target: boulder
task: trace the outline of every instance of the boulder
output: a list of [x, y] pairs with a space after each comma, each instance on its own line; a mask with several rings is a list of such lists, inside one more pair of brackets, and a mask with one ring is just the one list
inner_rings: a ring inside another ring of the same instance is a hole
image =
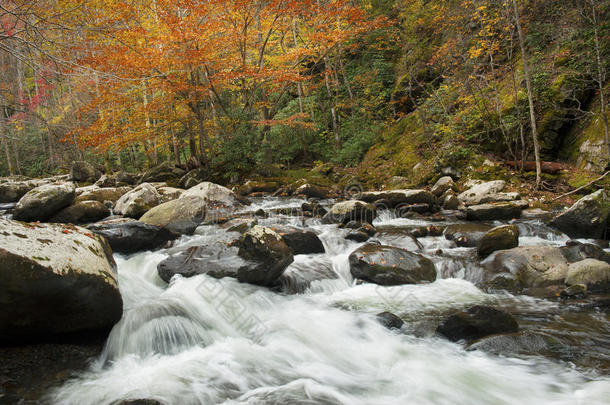
[[396, 315], [390, 312], [385, 311], [376, 315], [377, 321], [384, 326], [389, 329], [401, 329], [404, 323], [404, 321]]
[[436, 270], [433, 262], [427, 258], [404, 249], [370, 243], [363, 246], [354, 251], [349, 257], [350, 272], [354, 278], [381, 285], [387, 286], [407, 284], [417, 284], [427, 282], [432, 282], [436, 280]]
[[160, 204], [146, 212], [138, 221], [147, 224], [166, 228], [171, 231], [183, 234], [192, 234], [195, 230], [204, 220], [206, 216], [206, 203], [199, 198], [195, 197], [183, 198], [184, 194], [181, 198]]
[[131, 190], [132, 188], [128, 186], [118, 187], [99, 188], [95, 186], [91, 187], [85, 187], [76, 189], [76, 202], [85, 201], [97, 201], [103, 203], [107, 201], [110, 201], [114, 203], [125, 194]]
[[19, 201], [15, 207], [13, 215], [14, 219], [27, 222], [34, 221], [46, 221], [59, 211], [68, 206], [75, 200], [75, 188], [73, 184], [67, 183], [62, 184], [50, 184], [37, 187], [25, 194]]
[[324, 199], [328, 197], [329, 191], [321, 187], [307, 183], [300, 186], [294, 192], [295, 195], [300, 195], [304, 196], [308, 198], [317, 198]]
[[466, 223], [464, 224], [453, 224], [446, 227], [443, 233], [446, 239], [455, 242], [458, 247], [477, 247], [480, 241], [487, 232], [493, 228], [490, 225], [478, 223]]
[[125, 172], [126, 171], [120, 171], [116, 176], [117, 185], [135, 185], [138, 183], [142, 176], [138, 174]]
[[520, 233], [518, 227], [514, 225], [504, 225], [492, 229], [485, 233], [478, 243], [478, 255], [481, 257], [486, 257], [495, 251], [500, 250], [512, 249], [519, 246], [519, 237]]
[[190, 171], [180, 178], [179, 182], [179, 186], [184, 189], [188, 189], [197, 185], [209, 178], [208, 170], [204, 168], [197, 168]]
[[157, 190], [161, 197], [161, 199], [160, 203], [163, 203], [174, 200], [180, 197], [185, 191], [185, 190], [177, 188], [169, 187], [163, 186], [165, 187], [159, 187]]
[[570, 286], [579, 284], [583, 284], [587, 286], [587, 290], [595, 292], [607, 292], [610, 287], [610, 264], [594, 259], [586, 259], [584, 260], [570, 264], [567, 273], [565, 280], [565, 283]]
[[467, 346], [466, 351], [480, 350], [489, 353], [509, 356], [513, 356], [518, 354], [533, 355], [542, 355], [553, 352], [559, 353], [564, 347], [564, 343], [550, 335], [540, 332], [527, 330], [515, 333], [503, 334], [498, 334], [478, 339]]
[[444, 199], [443, 202], [442, 208], [445, 210], [456, 210], [458, 209], [460, 205], [460, 201], [459, 200], [455, 195], [451, 193], [452, 194], [447, 194]]
[[115, 204], [114, 212], [117, 214], [133, 218], [138, 218], [140, 217], [149, 210], [159, 204], [161, 200], [161, 196], [156, 189], [150, 184], [146, 183], [142, 183], [134, 189], [123, 195]]
[[0, 183], [0, 203], [11, 203], [19, 201], [25, 194], [37, 186], [35, 183], [26, 181], [22, 182], [17, 182], [9, 181], [11, 182]]
[[238, 189], [238, 193], [245, 196], [254, 193], [261, 192], [268, 193], [272, 193], [279, 188], [279, 184], [276, 182], [272, 182], [254, 181], [250, 180], [245, 183]]
[[89, 182], [93, 183], [100, 177], [96, 171], [95, 167], [89, 163], [85, 161], [73, 161], [70, 172], [70, 180], [77, 182]]
[[129, 254], [141, 251], [152, 250], [160, 248], [164, 246], [169, 242], [178, 238], [179, 234], [175, 233], [168, 229], [161, 227], [147, 224], [132, 220], [127, 221], [109, 221], [93, 224], [87, 227], [94, 233], [103, 236], [108, 242], [114, 252], [118, 253]]
[[143, 175], [139, 182], [144, 183], [165, 182], [169, 185], [177, 185], [180, 179], [185, 175], [185, 171], [177, 167], [173, 164], [169, 162], [164, 162], [164, 163], [149, 169]]
[[322, 222], [326, 224], [337, 223], [342, 223], [344, 224], [350, 221], [354, 221], [372, 223], [372, 222], [376, 216], [376, 206], [357, 200], [350, 200], [334, 204], [328, 212], [323, 217]]
[[382, 201], [389, 206], [386, 208], [393, 208], [400, 205], [427, 204], [430, 208], [436, 204], [436, 197], [430, 192], [426, 190], [391, 190], [389, 191], [384, 191], [364, 192], [360, 193], [355, 196], [356, 199], [368, 203], [373, 203]]
[[53, 216], [49, 221], [52, 223], [64, 223], [81, 224], [95, 222], [107, 217], [110, 215], [110, 211], [103, 203], [96, 201], [79, 201], [65, 208]]
[[276, 289], [285, 294], [303, 294], [315, 281], [330, 280], [338, 279], [337, 273], [333, 270], [332, 263], [322, 258], [315, 258], [315, 265], [299, 265], [296, 262], [287, 267], [283, 274], [277, 280], [274, 284]]
[[287, 226], [272, 226], [271, 229], [280, 235], [288, 246], [292, 250], [294, 255], [303, 254], [308, 254], [325, 253], [325, 250], [321, 240], [319, 238], [316, 233], [310, 230], [304, 230]]
[[595, 259], [603, 261], [610, 264], [610, 254], [600, 247], [590, 243], [583, 243], [571, 240], [567, 242], [565, 246], [560, 248], [564, 256], [569, 263], [573, 263], [587, 259]]
[[157, 267], [159, 276], [168, 283], [176, 273], [186, 277], [190, 277], [200, 274], [206, 274], [215, 278], [234, 277], [241, 282], [269, 286], [274, 284], [293, 260], [292, 252], [279, 235], [268, 228], [255, 226], [244, 234], [239, 241], [231, 244], [216, 243], [204, 246], [191, 247], [164, 260]]
[[227, 188], [211, 182], [203, 182], [189, 189], [180, 196], [178, 200], [188, 200], [192, 203], [199, 201], [197, 204], [201, 204], [205, 206], [205, 223], [216, 223], [225, 221], [237, 208], [241, 208], [242, 205], [235, 193]]
[[365, 242], [371, 238], [371, 235], [363, 231], [359, 230], [351, 230], [345, 237], [345, 239], [353, 241], [359, 243]]
[[518, 292], [527, 288], [533, 288], [562, 285], [568, 271], [568, 263], [560, 249], [552, 246], [531, 246], [529, 247], [519, 247], [497, 252], [481, 263], [485, 270], [484, 281], [489, 287]]
[[0, 218], [0, 302], [7, 310], [0, 312], [0, 340], [27, 339], [48, 339], [54, 335], [93, 331], [107, 331], [122, 317], [122, 301], [118, 286], [116, 267], [110, 248], [103, 238], [93, 235], [83, 228], [53, 224], [28, 224]]
[[469, 206], [466, 213], [468, 220], [488, 221], [491, 220], [508, 220], [518, 218], [520, 218], [522, 211], [530, 205], [525, 201], [513, 201], [515, 202], [510, 202], [491, 204], [485, 204]]
[[94, 185], [101, 188], [108, 187], [116, 187], [117, 183], [116, 179], [105, 174], [104, 173], [94, 184]]
[[584, 238], [599, 239], [604, 237], [607, 225], [608, 218], [610, 211], [610, 198], [605, 190], [601, 189], [594, 193], [584, 197], [578, 201], [570, 208], [566, 211], [558, 215], [551, 221], [550, 225], [565, 233], [572, 238]]
[[446, 177], [441, 177], [434, 185], [431, 190], [431, 193], [437, 197], [439, 197], [445, 193], [446, 192], [454, 188], [455, 188], [455, 184], [453, 180], [450, 176], [444, 176]]
[[488, 336], [503, 333], [513, 333], [518, 332], [519, 326], [513, 316], [506, 312], [492, 307], [476, 305], [465, 311], [459, 312], [450, 316], [440, 324], [435, 332], [453, 342], [463, 341], [470, 342]]
[[506, 186], [506, 182], [502, 180], [497, 180], [488, 182], [476, 184], [469, 188], [469, 189], [458, 195], [459, 200], [466, 205], [476, 205], [481, 204], [481, 200], [488, 195], [498, 193], [502, 191]]
[[494, 203], [501, 202], [505, 202], [516, 201], [521, 199], [521, 195], [516, 192], [509, 192], [507, 193], [497, 193], [489, 194], [485, 195], [480, 199], [479, 204]]

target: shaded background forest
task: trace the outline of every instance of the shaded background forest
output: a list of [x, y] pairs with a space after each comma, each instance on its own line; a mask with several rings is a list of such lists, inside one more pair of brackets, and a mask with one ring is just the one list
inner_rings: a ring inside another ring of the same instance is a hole
[[328, 162], [355, 168], [362, 180], [380, 185], [392, 176], [404, 176], [422, 183], [439, 167], [472, 165], [490, 154], [504, 160], [534, 159], [523, 55], [529, 65], [541, 159], [567, 161], [584, 169], [603, 171], [608, 163], [606, 104], [609, 30], [607, 0], [515, 0], [525, 39], [525, 53], [521, 53], [513, 1], [470, 0], [286, 1], [216, 1], [168, 0], [28, 1], [5, 1], [0, 8], [0, 133], [3, 157], [0, 161], [0, 174], [38, 176], [68, 171], [71, 161], [84, 159], [108, 170], [140, 171], [165, 161], [192, 168], [203, 165], [212, 180], [226, 182], [249, 173]]

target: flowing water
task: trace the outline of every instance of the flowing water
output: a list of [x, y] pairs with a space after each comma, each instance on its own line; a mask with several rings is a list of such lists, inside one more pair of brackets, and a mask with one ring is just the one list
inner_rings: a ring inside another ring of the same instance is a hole
[[[156, 265], [179, 247], [233, 240], [240, 235], [215, 226], [200, 227], [194, 236], [183, 237], [172, 249], [141, 253], [128, 257], [116, 256], [125, 315], [110, 334], [103, 355], [92, 363], [89, 370], [50, 393], [50, 402], [58, 404], [112, 404], [129, 399], [153, 399], [165, 404], [334, 404], [358, 405], [391, 404], [607, 404], [610, 400], [610, 322], [607, 312], [590, 308], [589, 301], [565, 303], [507, 294], [488, 294], [475, 286], [481, 274], [473, 249], [459, 248], [442, 237], [421, 237], [419, 246], [400, 229], [430, 223], [397, 218], [383, 212], [374, 224], [384, 231], [374, 238], [385, 244], [414, 249], [434, 260], [440, 277], [432, 284], [389, 287], [355, 283], [349, 272], [348, 255], [360, 244], [343, 239], [346, 231], [319, 221], [276, 215], [258, 222], [266, 226], [281, 223], [315, 229], [325, 246], [326, 254], [295, 256], [295, 262], [287, 269], [284, 289], [300, 293], [290, 294], [241, 283], [229, 278], [215, 279], [202, 275], [191, 278], [175, 277], [168, 286], [157, 276]], [[477, 350], [473, 351], [434, 336], [435, 326], [452, 311], [483, 303], [507, 309], [516, 316], [522, 329], [541, 331], [556, 339], [562, 351], [498, 355]], [[521, 245], [561, 245], [568, 239], [535, 221], [521, 221]], [[400, 331], [386, 329], [376, 321], [375, 314], [389, 310], [407, 321]], [[299, 206], [303, 201], [266, 198], [257, 201], [249, 210]]]

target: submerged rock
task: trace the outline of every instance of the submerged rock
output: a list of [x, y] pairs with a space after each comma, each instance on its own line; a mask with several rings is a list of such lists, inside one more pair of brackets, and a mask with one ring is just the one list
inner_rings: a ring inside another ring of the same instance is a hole
[[49, 184], [40, 186], [33, 189], [24, 195], [19, 201], [15, 207], [13, 215], [14, 219], [28, 222], [35, 221], [46, 221], [62, 209], [70, 205], [75, 199], [75, 189], [74, 184], [66, 183], [64, 184]]
[[432, 282], [436, 280], [436, 270], [433, 262], [429, 259], [425, 257], [400, 248], [369, 243], [355, 250], [349, 257], [350, 271], [353, 277], [359, 279], [373, 283], [387, 286], [407, 284], [417, 284], [427, 282]]
[[605, 190], [601, 189], [594, 193], [584, 197], [575, 203], [571, 208], [555, 217], [551, 222], [550, 225], [565, 233], [572, 238], [582, 238], [599, 239], [604, 237], [610, 212], [610, 198]]
[[436, 203], [436, 197], [430, 192], [426, 190], [390, 190], [388, 191], [381, 191], [363, 192], [356, 195], [356, 199], [369, 203], [374, 203], [383, 202], [389, 208], [393, 208], [399, 205], [425, 204], [431, 209]]
[[114, 252], [128, 254], [135, 253], [141, 251], [157, 249], [178, 238], [179, 234], [175, 233], [168, 229], [135, 221], [131, 221], [115, 222], [110, 221], [93, 224], [88, 227], [91, 231], [106, 238], [111, 247]]
[[401, 318], [394, 314], [390, 312], [385, 311], [376, 315], [378, 321], [384, 326], [389, 329], [399, 329], [403, 326], [404, 322]]
[[513, 316], [506, 312], [492, 307], [476, 305], [465, 311], [459, 312], [450, 316], [438, 326], [435, 332], [453, 342], [464, 341], [468, 342], [488, 336], [503, 333], [513, 333], [518, 331], [519, 327]]
[[0, 303], [9, 310], [0, 312], [0, 340], [9, 340], [25, 338], [32, 340], [48, 339], [54, 335], [91, 331], [108, 331], [122, 316], [122, 301], [118, 286], [116, 268], [110, 248], [102, 237], [91, 235], [87, 229], [53, 224], [27, 224], [0, 218]]
[[479, 350], [494, 354], [509, 355], [523, 354], [530, 355], [544, 355], [561, 348], [562, 344], [559, 340], [545, 333], [533, 331], [524, 331], [516, 333], [500, 334], [482, 338], [473, 342], [467, 346], [466, 350], [472, 351]]
[[518, 227], [514, 225], [504, 225], [492, 229], [483, 235], [478, 244], [478, 255], [481, 257], [486, 257], [495, 251], [509, 249], [518, 247], [519, 243], [519, 237], [520, 233]]

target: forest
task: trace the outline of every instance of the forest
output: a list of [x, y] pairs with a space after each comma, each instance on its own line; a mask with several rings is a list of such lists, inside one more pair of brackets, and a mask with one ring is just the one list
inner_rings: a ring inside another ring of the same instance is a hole
[[569, 145], [596, 120], [594, 139], [601, 136], [606, 147], [600, 158], [608, 162], [607, 76], [608, 62], [608, 2], [603, 0], [549, 1], [452, 0], [448, 1], [222, 1], [110, 0], [88, 1], [5, 1], [0, 7], [0, 102], [2, 106], [0, 133], [4, 153], [0, 173], [36, 176], [66, 172], [72, 160], [88, 160], [106, 171], [139, 171], [166, 161], [186, 168], [205, 167], [212, 179], [222, 182], [276, 165], [288, 168], [328, 161], [346, 167], [359, 166], [364, 175], [379, 157], [399, 153], [401, 158], [389, 158], [383, 173], [401, 175], [411, 170], [414, 161], [469, 161], [474, 154], [493, 153], [501, 160], [575, 160]]

